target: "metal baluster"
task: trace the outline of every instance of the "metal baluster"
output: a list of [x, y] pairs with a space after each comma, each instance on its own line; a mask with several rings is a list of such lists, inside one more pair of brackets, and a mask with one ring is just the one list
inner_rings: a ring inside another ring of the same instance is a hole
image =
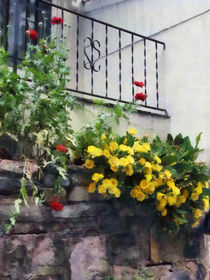
[[17, 72], [18, 56], [18, 45], [19, 29], [20, 13], [19, 0], [16, 0], [15, 3], [15, 19], [14, 36], [14, 42], [13, 59], [13, 71], [16, 72]]
[[134, 37], [132, 33], [131, 40], [131, 64], [132, 80], [132, 100], [134, 103], [134, 83], [133, 85], [134, 81], [134, 45], [133, 47], [134, 41]]
[[[30, 4], [30, 0], [27, 0], [26, 2], [26, 6], [25, 21], [25, 33], [26, 35], [26, 31], [29, 30], [28, 18], [29, 16]], [[24, 47], [26, 53], [27, 47], [27, 39], [25, 36], [25, 45]]]
[[157, 108], [159, 108], [159, 91], [158, 76], [158, 46], [156, 42], [155, 45], [155, 51], [156, 67], [156, 94], [157, 104]]
[[[61, 30], [62, 29], [61, 37], [63, 40], [64, 33], [63, 35], [64, 31], [64, 26], [62, 22]], [[64, 20], [64, 10], [62, 8], [62, 17]]]
[[79, 17], [77, 14], [77, 28], [76, 33], [77, 31], [76, 47], [77, 48], [76, 55], [76, 88], [78, 91], [79, 77]]
[[[145, 90], [145, 94], [147, 94], [147, 71], [146, 66], [147, 68], [146, 57], [146, 39], [144, 39], [144, 78]], [[145, 101], [145, 106], [147, 106], [147, 98]]]
[[91, 48], [91, 94], [93, 94], [94, 79], [93, 75], [94, 69], [93, 58], [94, 60], [93, 55], [93, 48], [94, 32], [94, 23], [92, 19], [91, 21], [91, 41], [92, 39]]
[[105, 76], [106, 80], [105, 84], [106, 90], [106, 97], [108, 97], [108, 27], [106, 24], [106, 30], [105, 28], [106, 36], [105, 41], [106, 47], [105, 52], [106, 52], [105, 67], [106, 68], [105, 71]]
[[121, 61], [121, 30], [119, 30], [119, 100], [121, 100], [122, 91], [122, 87], [121, 83], [122, 77], [121, 70], [122, 66]]

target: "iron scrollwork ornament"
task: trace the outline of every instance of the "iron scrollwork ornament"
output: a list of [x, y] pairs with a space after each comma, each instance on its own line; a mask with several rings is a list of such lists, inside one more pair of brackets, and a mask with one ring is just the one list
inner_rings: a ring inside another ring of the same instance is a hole
[[[99, 60], [101, 55], [100, 50], [100, 42], [98, 40], [94, 40], [89, 37], [88, 37], [84, 39], [84, 42], [88, 41], [89, 44], [88, 45], [84, 47], [84, 54], [88, 62], [87, 63], [84, 59], [84, 66], [86, 70], [90, 70], [95, 72], [99, 72], [101, 68], [101, 65], [98, 66], [98, 69], [96, 69], [95, 65], [98, 60]], [[94, 50], [98, 53], [98, 57], [95, 59], [94, 60], [93, 54]], [[86, 49], [91, 48], [91, 59], [89, 56], [86, 50]]]

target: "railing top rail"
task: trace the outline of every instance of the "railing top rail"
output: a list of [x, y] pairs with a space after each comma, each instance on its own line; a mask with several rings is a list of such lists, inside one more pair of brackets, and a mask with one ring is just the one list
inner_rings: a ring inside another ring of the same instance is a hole
[[119, 27], [94, 18], [81, 14], [75, 11], [73, 11], [64, 7], [54, 4], [44, 0], [37, 0], [40, 2], [62, 10], [76, 15], [90, 20], [104, 25], [130, 34], [135, 36], [140, 37], [143, 39], [148, 40], [154, 42], [158, 44], [162, 44], [165, 50], [165, 43], [161, 41], [139, 34], [126, 29], [122, 28]]

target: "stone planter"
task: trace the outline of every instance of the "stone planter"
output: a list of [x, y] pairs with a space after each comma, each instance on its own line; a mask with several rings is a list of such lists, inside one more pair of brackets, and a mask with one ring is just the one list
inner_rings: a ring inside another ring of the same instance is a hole
[[[126, 206], [111, 200], [106, 200], [96, 195], [91, 197], [87, 192], [87, 172], [81, 167], [71, 166], [69, 170], [69, 179], [63, 182], [64, 192], [58, 199], [64, 204], [63, 210], [57, 212], [51, 210], [48, 204], [52, 198], [53, 172], [47, 172], [40, 185], [47, 197], [47, 204], [39, 207], [32, 205], [28, 208], [23, 206], [15, 228], [7, 235], [3, 230], [3, 225], [8, 221], [8, 213], [12, 208], [13, 196], [16, 196], [21, 172], [20, 166], [7, 161], [2, 161], [0, 165], [0, 176], [5, 178], [0, 183], [0, 214], [1, 218], [0, 243], [0, 280], [18, 280], [22, 279], [45, 280], [108, 280], [113, 279], [172, 280], [184, 279], [199, 280], [207, 280], [207, 255], [204, 236], [198, 230], [191, 233], [168, 234], [160, 231], [149, 208]], [[10, 180], [11, 184], [10, 192], [6, 191], [6, 184], [4, 180]]]

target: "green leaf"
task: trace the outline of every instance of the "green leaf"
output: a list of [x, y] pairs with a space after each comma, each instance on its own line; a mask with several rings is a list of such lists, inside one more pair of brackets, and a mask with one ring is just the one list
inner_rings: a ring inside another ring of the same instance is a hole
[[210, 189], [204, 188], [203, 187], [203, 191], [202, 194], [208, 196], [210, 196]]
[[172, 215], [179, 221], [183, 223], [188, 223], [188, 220], [184, 218], [177, 215], [178, 214], [173, 213]]
[[181, 145], [183, 142], [183, 137], [181, 133], [177, 135], [174, 140], [174, 145]]
[[199, 144], [201, 138], [202, 132], [200, 132], [196, 138], [196, 144], [195, 148], [198, 148], [198, 144]]
[[171, 144], [172, 146], [173, 142], [173, 138], [171, 134], [168, 134], [167, 137], [167, 143]]
[[163, 157], [162, 160], [163, 164], [166, 165], [171, 165], [169, 164], [173, 163], [177, 161], [177, 157], [173, 155], [167, 155]]
[[22, 200], [20, 199], [16, 199], [14, 203], [15, 205], [15, 212], [19, 214], [20, 212], [20, 205], [22, 202]]

